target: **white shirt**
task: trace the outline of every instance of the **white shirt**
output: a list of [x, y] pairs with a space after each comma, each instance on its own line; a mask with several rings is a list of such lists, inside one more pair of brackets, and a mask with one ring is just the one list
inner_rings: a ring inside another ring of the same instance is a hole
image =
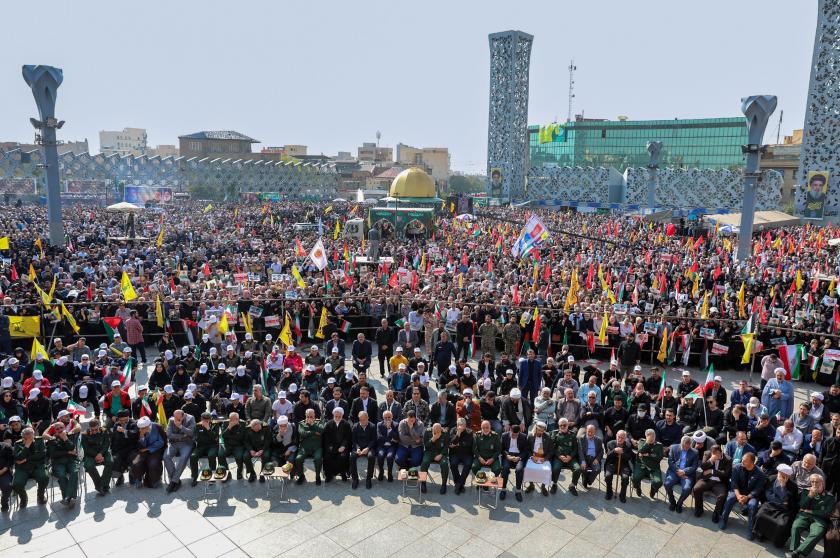
[[511, 435], [510, 442], [510, 446], [508, 452], [509, 453], [519, 454], [519, 451], [517, 443], [518, 438], [519, 437], [515, 438]]

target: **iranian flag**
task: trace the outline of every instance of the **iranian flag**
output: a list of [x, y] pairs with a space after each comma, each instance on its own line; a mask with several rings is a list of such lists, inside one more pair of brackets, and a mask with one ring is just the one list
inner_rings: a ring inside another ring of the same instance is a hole
[[663, 370], [660, 383], [659, 392], [657, 399], [657, 400], [661, 400], [664, 396], [664, 391], [666, 387], [666, 374], [664, 370]]
[[133, 358], [129, 358], [125, 366], [121, 372], [120, 379], [123, 389], [128, 389], [131, 383], [132, 379]]
[[786, 373], [786, 380], [800, 380], [800, 369], [802, 358], [805, 353], [803, 344], [796, 344], [794, 345], [783, 345], [779, 347], [779, 356], [783, 363]]
[[714, 381], [714, 370], [713, 365], [710, 365], [708, 371], [705, 381], [696, 388], [685, 397], [690, 398], [694, 398], [696, 399], [703, 398], [705, 394], [708, 390], [712, 389]]
[[68, 400], [68, 404], [66, 409], [74, 416], [82, 416], [86, 415], [86, 410], [84, 406], [72, 400]]
[[110, 341], [113, 342], [114, 334], [117, 330], [121, 321], [121, 317], [103, 317], [102, 320], [103, 327], [104, 327]]

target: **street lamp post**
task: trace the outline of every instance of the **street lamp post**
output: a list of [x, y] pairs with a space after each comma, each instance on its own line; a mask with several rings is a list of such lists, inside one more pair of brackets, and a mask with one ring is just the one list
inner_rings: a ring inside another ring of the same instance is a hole
[[657, 177], [660, 164], [661, 152], [664, 144], [660, 141], [652, 141], [647, 143], [647, 149], [650, 155], [650, 160], [648, 166], [648, 173], [649, 171], [647, 190], [647, 203], [651, 213], [654, 213]]
[[751, 254], [751, 246], [755, 208], [755, 189], [760, 173], [760, 157], [765, 148], [762, 144], [763, 136], [770, 117], [776, 108], [777, 104], [777, 96], [761, 95], [743, 98], [741, 109], [747, 120], [748, 136], [748, 144], [742, 147], [742, 151], [746, 154], [746, 163], [744, 177], [744, 189], [737, 256], [739, 261], [744, 261]]
[[55, 118], [55, 107], [57, 95], [57, 90], [63, 80], [63, 73], [61, 69], [50, 66], [38, 65], [24, 65], [21, 70], [24, 79], [31, 89], [38, 109], [40, 121], [30, 117], [31, 122], [38, 132], [38, 142], [42, 144], [44, 148], [45, 157], [49, 235], [50, 245], [64, 247], [64, 235], [61, 211], [60, 189], [58, 171], [57, 147], [56, 130], [63, 126], [64, 121], [60, 121]]

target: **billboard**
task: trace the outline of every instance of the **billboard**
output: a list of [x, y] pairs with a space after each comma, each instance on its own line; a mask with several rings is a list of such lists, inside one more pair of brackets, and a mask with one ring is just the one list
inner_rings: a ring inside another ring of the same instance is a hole
[[25, 195], [36, 195], [36, 183], [34, 178], [2, 178], [0, 181], [0, 194]]
[[78, 194], [95, 194], [104, 196], [107, 191], [107, 183], [103, 180], [84, 180], [73, 179], [69, 180], [65, 180], [65, 193]]
[[148, 202], [161, 203], [171, 203], [173, 200], [173, 195], [172, 188], [168, 187], [158, 187], [127, 185], [124, 189], [124, 201], [130, 203], [137, 205], [144, 205]]
[[802, 219], [808, 219], [819, 220], [823, 219], [830, 175], [829, 171], [809, 171], [807, 177], [805, 199], [802, 209]]

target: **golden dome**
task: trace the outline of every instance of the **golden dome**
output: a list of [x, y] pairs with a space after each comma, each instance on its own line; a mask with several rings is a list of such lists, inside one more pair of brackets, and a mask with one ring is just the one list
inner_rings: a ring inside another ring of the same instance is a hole
[[417, 168], [410, 168], [401, 172], [393, 181], [391, 185], [389, 195], [393, 197], [406, 198], [406, 197], [417, 198], [431, 198], [435, 197], [436, 193], [434, 180], [425, 172], [421, 169]]

